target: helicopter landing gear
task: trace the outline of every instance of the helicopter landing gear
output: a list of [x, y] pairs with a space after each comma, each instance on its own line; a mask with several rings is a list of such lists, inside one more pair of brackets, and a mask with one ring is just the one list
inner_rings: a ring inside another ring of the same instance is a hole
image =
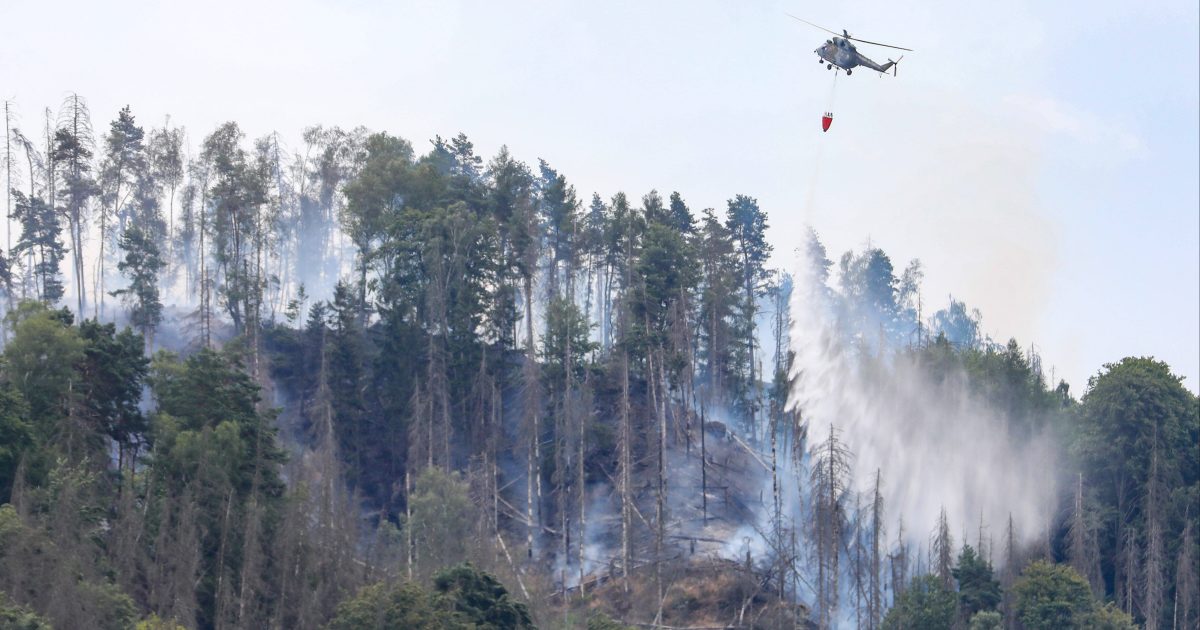
[[852, 70], [848, 69], [847, 68], [846, 73], [849, 77], [852, 74]]
[[827, 70], [833, 69], [832, 68], [832, 64], [827, 64]]

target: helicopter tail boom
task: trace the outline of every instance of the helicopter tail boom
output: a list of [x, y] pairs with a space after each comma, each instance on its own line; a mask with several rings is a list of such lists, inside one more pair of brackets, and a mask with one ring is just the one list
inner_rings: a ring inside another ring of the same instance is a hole
[[885, 73], [890, 70], [891, 70], [897, 65], [899, 60], [894, 61], [889, 59], [887, 62], [881, 65], [860, 54], [859, 53], [857, 61], [861, 65], [881, 73]]

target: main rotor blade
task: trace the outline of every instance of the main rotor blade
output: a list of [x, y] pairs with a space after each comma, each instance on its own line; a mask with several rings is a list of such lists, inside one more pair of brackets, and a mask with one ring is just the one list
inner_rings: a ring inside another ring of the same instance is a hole
[[891, 45], [860, 39], [853, 37], [846, 37], [853, 41], [886, 47], [907, 51], [912, 52], [912, 49], [905, 48], [897, 46]]
[[811, 26], [816, 28], [827, 32], [832, 34], [836, 36], [842, 36], [842, 34], [823, 27], [788, 13], [785, 12], [785, 16], [786, 15]]

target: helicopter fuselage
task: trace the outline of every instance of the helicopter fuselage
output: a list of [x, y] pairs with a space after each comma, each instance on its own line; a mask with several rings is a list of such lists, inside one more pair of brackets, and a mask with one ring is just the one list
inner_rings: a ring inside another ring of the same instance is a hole
[[814, 52], [824, 61], [845, 70], [851, 69], [859, 65], [857, 50], [852, 43], [842, 38], [834, 37], [818, 48]]
[[863, 66], [881, 72], [885, 72], [893, 66], [894, 62], [890, 61], [883, 65], [878, 64], [858, 52], [854, 44], [844, 38], [835, 36], [813, 51], [819, 56], [822, 62], [827, 64], [830, 68], [835, 67], [847, 71], [848, 75], [853, 68]]

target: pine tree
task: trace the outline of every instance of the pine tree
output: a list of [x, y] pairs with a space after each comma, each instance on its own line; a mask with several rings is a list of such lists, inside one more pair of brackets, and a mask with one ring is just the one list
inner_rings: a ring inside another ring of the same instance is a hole
[[579, 234], [577, 238], [577, 248], [586, 268], [586, 278], [583, 310], [589, 319], [596, 323], [601, 347], [606, 348], [608, 340], [604, 310], [604, 290], [606, 278], [604, 235], [607, 208], [599, 194], [593, 194], [591, 202], [579, 225]]
[[162, 318], [163, 307], [158, 286], [159, 273], [167, 266], [161, 254], [157, 242], [136, 225], [130, 224], [121, 236], [118, 247], [126, 253], [124, 259], [118, 263], [118, 269], [129, 278], [129, 288], [113, 291], [112, 295], [122, 297], [128, 306], [130, 323], [142, 333], [145, 347], [149, 350], [153, 348], [155, 332]]
[[28, 197], [18, 191], [12, 191], [14, 202], [14, 215], [21, 227], [21, 235], [13, 251], [15, 257], [26, 253], [33, 262], [30, 266], [36, 298], [50, 305], [56, 304], [64, 295], [64, 286], [59, 275], [61, 261], [65, 254], [57, 212], [40, 197]]
[[539, 176], [537, 183], [540, 192], [538, 204], [542, 223], [545, 227], [549, 261], [547, 273], [547, 294], [551, 300], [565, 291], [573, 291], [572, 280], [575, 264], [577, 232], [575, 227], [579, 205], [574, 187], [567, 183], [566, 178], [543, 160], [539, 160]]
[[95, 291], [96, 301], [94, 317], [103, 317], [106, 274], [106, 248], [113, 236], [114, 224], [120, 221], [127, 204], [134, 194], [137, 181], [146, 167], [143, 129], [137, 125], [129, 107], [125, 106], [119, 113], [117, 119], [111, 123], [109, 133], [104, 137], [105, 154], [100, 173], [101, 207], [99, 219], [100, 227], [100, 248]]
[[699, 254], [702, 277], [699, 306], [701, 356], [705, 375], [707, 403], [725, 404], [729, 387], [736, 378], [732, 349], [734, 331], [732, 326], [733, 306], [732, 297], [737, 293], [737, 280], [734, 265], [734, 252], [729, 230], [718, 220], [712, 209], [707, 209], [703, 212], [699, 237]]
[[73, 259], [73, 275], [75, 280], [79, 317], [83, 317], [86, 294], [84, 282], [83, 239], [89, 201], [98, 191], [91, 174], [91, 160], [94, 148], [89, 112], [85, 101], [77, 94], [71, 94], [65, 101], [59, 116], [58, 127], [54, 135], [54, 145], [50, 160], [62, 164], [63, 172], [64, 195], [62, 211], [67, 218]]
[[959, 597], [959, 619], [963, 622], [968, 622], [977, 612], [994, 610], [1000, 603], [1002, 598], [1000, 585], [994, 576], [991, 564], [969, 545], [964, 546], [951, 573], [958, 586]]
[[[337, 449], [345, 465], [346, 478], [351, 487], [368, 494], [374, 493], [376, 480], [372, 479], [369, 448], [375, 438], [369, 431], [368, 409], [364, 396], [367, 356], [355, 292], [348, 284], [339, 281], [334, 290], [334, 296], [328, 307], [331, 331], [324, 332], [324, 322], [310, 318], [310, 334], [320, 335], [326, 346], [321, 355], [325, 368], [330, 407], [333, 413], [332, 429], [337, 438]], [[326, 311], [324, 307], [312, 309], [313, 317], [319, 317]]]
[[763, 295], [769, 274], [765, 265], [773, 248], [765, 239], [767, 226], [766, 215], [759, 207], [756, 199], [743, 195], [738, 195], [729, 201], [726, 226], [732, 241], [737, 272], [743, 294], [738, 307], [738, 335], [744, 350], [738, 371], [740, 375], [736, 393], [738, 406], [748, 420], [751, 437], [756, 436], [755, 419], [758, 412], [757, 396], [758, 378], [755, 371], [757, 363], [755, 358], [756, 338], [754, 332], [758, 310], [757, 299]]
[[83, 414], [117, 445], [118, 471], [134, 473], [140, 448], [149, 442], [148, 423], [139, 407], [150, 362], [145, 356], [145, 344], [128, 327], [118, 334], [114, 324], [100, 324], [95, 320], [85, 320], [79, 324], [79, 334], [84, 344], [84, 358], [76, 365], [81, 378], [78, 390]]

